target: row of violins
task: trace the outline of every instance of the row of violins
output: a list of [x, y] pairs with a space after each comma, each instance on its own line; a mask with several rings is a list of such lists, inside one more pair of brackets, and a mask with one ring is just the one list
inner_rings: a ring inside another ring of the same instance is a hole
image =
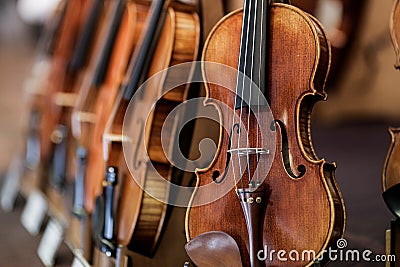
[[[343, 199], [334, 178], [335, 165], [328, 163], [317, 156], [312, 144], [310, 125], [312, 109], [315, 103], [327, 97], [324, 88], [330, 68], [331, 48], [326, 33], [318, 20], [286, 1], [245, 0], [243, 8], [229, 13], [215, 25], [204, 44], [201, 40], [201, 27], [208, 14], [204, 12], [199, 20], [199, 3], [192, 1], [69, 0], [62, 2], [57, 13], [49, 23], [42, 43], [40, 55], [30, 81], [29, 125], [24, 150], [25, 174], [20, 186], [28, 191], [39, 190], [45, 194], [51, 206], [60, 207], [60, 212], [67, 221], [67, 240], [94, 266], [128, 266], [131, 251], [150, 257], [154, 255], [169, 217], [171, 205], [181, 192], [171, 185], [189, 186], [189, 194], [185, 199], [187, 207], [185, 221], [186, 251], [192, 262], [198, 266], [324, 266], [328, 261], [322, 251], [334, 246], [344, 232], [345, 218]], [[183, 180], [184, 172], [175, 166], [173, 160], [176, 146], [187, 158], [195, 130], [180, 131], [184, 114], [176, 113], [171, 121], [167, 116], [188, 99], [199, 95], [199, 86], [189, 84], [200, 77], [205, 80], [206, 98], [204, 105], [216, 110], [219, 120], [218, 146], [213, 158], [196, 171], [196, 179], [186, 184]], [[271, 250], [315, 251], [315, 257], [281, 263], [278, 259], [260, 260], [257, 255], [266, 246]], [[314, 1], [303, 1], [298, 4], [310, 9]], [[219, 64], [194, 64], [200, 53], [202, 61]], [[170, 145], [166, 150], [164, 137]], [[73, 193], [67, 190], [73, 183]], [[176, 261], [173, 266], [184, 264]]]

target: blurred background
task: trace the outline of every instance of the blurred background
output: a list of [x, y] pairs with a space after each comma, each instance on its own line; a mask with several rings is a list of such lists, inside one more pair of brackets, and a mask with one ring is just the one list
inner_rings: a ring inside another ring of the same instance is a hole
[[[332, 70], [327, 87], [328, 101], [317, 103], [313, 113], [312, 134], [317, 154], [331, 162], [337, 162], [336, 178], [342, 192], [346, 207], [347, 219], [345, 238], [351, 248], [370, 249], [376, 254], [385, 254], [385, 230], [389, 228], [392, 217], [381, 197], [382, 189], [381, 183], [382, 169], [390, 142], [390, 137], [387, 131], [389, 126], [400, 126], [400, 74], [394, 68], [395, 56], [389, 33], [389, 18], [393, 1], [369, 0], [324, 0], [302, 1], [293, 1], [293, 3], [302, 6], [319, 18], [328, 32], [333, 47]], [[36, 1], [22, 0], [1, 0], [0, 5], [0, 126], [0, 172], [5, 173], [14, 153], [20, 145], [26, 110], [23, 88], [34, 62], [36, 53], [36, 45], [42, 24], [51, 10], [56, 6], [57, 0]], [[32, 237], [22, 227], [19, 218], [24, 203], [20, 200], [15, 210], [9, 214], [0, 210], [0, 266], [42, 266], [36, 255], [36, 251], [40, 237]], [[71, 256], [65, 245], [61, 250], [58, 264], [68, 266]], [[331, 266], [383, 266], [383, 263], [358, 263], [332, 263]], [[241, 1], [226, 1], [225, 8], [227, 12], [241, 6]]]

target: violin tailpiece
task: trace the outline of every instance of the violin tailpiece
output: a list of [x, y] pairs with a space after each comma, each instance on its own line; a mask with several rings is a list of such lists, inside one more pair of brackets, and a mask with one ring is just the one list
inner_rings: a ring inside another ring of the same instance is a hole
[[270, 189], [265, 187], [263, 182], [263, 184], [254, 190], [250, 189], [238, 189], [237, 192], [239, 199], [245, 218], [247, 227], [249, 242], [249, 251], [251, 266], [258, 267], [264, 266], [264, 263], [260, 261], [257, 257], [257, 251], [262, 248], [263, 244], [263, 227], [266, 210], [268, 205], [271, 191]]

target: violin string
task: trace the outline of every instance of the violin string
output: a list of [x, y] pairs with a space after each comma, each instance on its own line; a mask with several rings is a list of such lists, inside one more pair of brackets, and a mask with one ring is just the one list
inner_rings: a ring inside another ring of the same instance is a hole
[[[244, 32], [246, 29], [244, 26], [246, 19], [247, 14], [243, 13], [242, 33], [240, 46], [239, 65], [236, 87], [236, 94], [234, 104], [233, 110], [231, 135], [234, 135], [235, 129], [235, 121], [236, 109], [238, 97], [236, 97], [237, 96], [239, 92], [238, 92], [241, 80], [240, 81], [241, 77], [244, 77], [243, 73], [240, 72], [240, 67], [242, 63], [243, 65], [242, 58], [242, 54], [244, 50], [242, 46], [243, 44]], [[235, 185], [236, 188], [237, 182], [235, 168], [235, 161], [234, 159], [235, 153], [232, 153], [231, 157], [232, 169]], [[238, 131], [239, 137], [237, 141], [237, 147], [233, 145], [233, 141], [234, 141], [232, 137], [231, 144], [231, 148], [235, 148], [239, 148], [240, 132], [240, 125], [241, 119], [239, 122], [239, 126]], [[244, 3], [244, 8], [243, 10], [247, 12], [247, 1], [249, 0], [245, 0]], [[239, 155], [237, 153], [238, 157], [239, 165], [239, 170], [241, 174], [241, 168]], [[246, 37], [247, 35], [248, 34], [246, 30]]]
[[[261, 1], [261, 34], [259, 50], [259, 57], [260, 63], [258, 71], [259, 71], [258, 84], [260, 90], [260, 86], [265, 86], [261, 84], [261, 68], [266, 65], [264, 65], [262, 61], [262, 51], [264, 35], [264, 1]], [[256, 125], [257, 123], [256, 136], [256, 149], [261, 148], [261, 146], [259, 143], [259, 134], [261, 133], [259, 123], [261, 121], [260, 114], [260, 91], [256, 91], [258, 92], [257, 99], [257, 118]], [[260, 157], [258, 153], [256, 153], [256, 183], [258, 184], [260, 183], [259, 168], [259, 161]], [[265, 42], [269, 40], [264, 40]], [[268, 70], [268, 68], [265, 69]]]
[[[257, 15], [258, 0], [255, 1], [254, 13], [255, 13], [253, 25], [252, 47], [251, 52], [252, 50], [251, 63], [250, 76], [249, 97], [248, 106], [249, 106], [248, 110], [247, 123], [247, 131], [246, 146], [247, 151], [249, 147], [249, 140], [250, 126], [251, 102], [253, 88], [255, 81], [252, 79], [254, 79], [253, 72], [254, 68], [255, 50], [256, 33], [257, 31], [256, 29], [258, 16]], [[248, 152], [248, 150], [246, 154], [247, 162], [247, 169], [248, 181], [250, 185], [251, 183], [251, 175], [250, 160], [250, 156]]]
[[[239, 121], [240, 119], [239, 126], [239, 134], [238, 138], [239, 142], [238, 142], [240, 147], [241, 140], [242, 124], [243, 106], [245, 83], [247, 77], [246, 73], [247, 65], [248, 52], [249, 44], [249, 40], [250, 18], [252, 6], [252, 0], [249, 1], [249, 2], [247, 22], [246, 28], [247, 28], [246, 38], [246, 42], [244, 66], [244, 74], [242, 84], [242, 90], [240, 108], [240, 112]], [[242, 175], [243, 176], [244, 172], [242, 170], [241, 159], [239, 154], [238, 152], [238, 157], [240, 173], [241, 177], [242, 189], [246, 188], [245, 187]]]

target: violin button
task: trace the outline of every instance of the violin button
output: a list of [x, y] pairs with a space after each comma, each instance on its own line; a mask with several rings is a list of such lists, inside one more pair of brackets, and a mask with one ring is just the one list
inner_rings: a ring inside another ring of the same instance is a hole
[[249, 198], [248, 198], [247, 202], [251, 204], [254, 203], [254, 199], [255, 198], [251, 197]]
[[258, 203], [258, 204], [262, 202], [262, 198], [261, 197], [257, 197], [256, 199], [256, 203]]

